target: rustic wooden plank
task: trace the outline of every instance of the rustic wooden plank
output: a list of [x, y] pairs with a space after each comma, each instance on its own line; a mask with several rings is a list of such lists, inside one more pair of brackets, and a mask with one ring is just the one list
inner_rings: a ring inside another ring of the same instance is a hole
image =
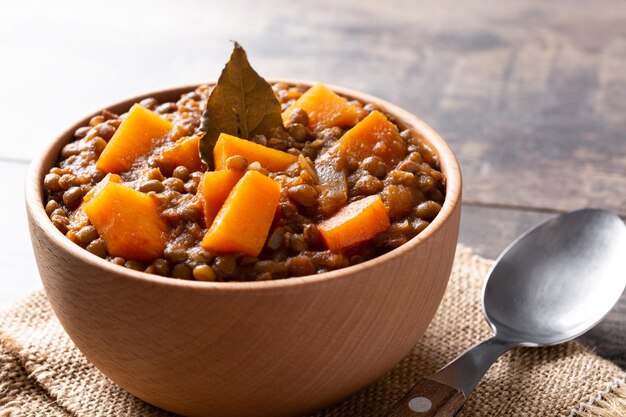
[[0, 162], [0, 176], [3, 180], [3, 191], [8, 198], [0, 206], [0, 216], [3, 220], [0, 224], [0, 263], [2, 267], [0, 271], [0, 310], [5, 309], [30, 292], [42, 286], [38, 274], [30, 241], [27, 223], [23, 194], [23, 190], [27, 164]]
[[477, 254], [490, 259], [496, 259], [507, 246], [520, 235], [532, 227], [548, 219], [554, 215], [550, 214], [519, 210], [493, 208], [464, 205], [462, 210], [461, 227], [459, 241], [474, 250]]
[[[456, 69], [447, 86], [439, 107], [433, 110], [424, 109], [423, 113], [432, 115], [433, 123], [452, 144], [459, 156], [466, 178], [465, 197], [470, 201], [566, 210], [590, 205], [610, 208], [622, 214], [626, 212], [626, 113], [620, 110], [626, 106], [626, 84], [619, 70], [626, 67], [626, 44], [617, 37], [611, 37], [612, 29], [598, 30], [604, 24], [599, 15], [604, 12], [595, 12], [578, 22], [593, 31], [600, 33], [593, 48], [581, 42], [578, 35], [551, 27], [550, 20], [543, 33], [530, 33], [509, 46], [490, 48], [476, 52], [466, 51], [461, 53], [455, 64]], [[510, 43], [503, 31], [495, 30], [495, 34]]]

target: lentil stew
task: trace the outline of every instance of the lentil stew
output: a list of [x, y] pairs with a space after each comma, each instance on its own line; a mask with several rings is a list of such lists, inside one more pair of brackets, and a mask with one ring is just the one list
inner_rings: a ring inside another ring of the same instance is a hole
[[[181, 96], [177, 102], [160, 103], [153, 99], [143, 100], [121, 116], [105, 111], [75, 132], [73, 141], [63, 147], [58, 163], [45, 177], [46, 211], [53, 224], [72, 241], [99, 257], [129, 268], [174, 278], [207, 281], [241, 281], [277, 279], [320, 273], [363, 262], [398, 247], [421, 232], [437, 216], [445, 197], [445, 179], [439, 168], [438, 156], [416, 133], [396, 125], [394, 119], [369, 104], [343, 98], [320, 84], [310, 88], [278, 82], [271, 85], [282, 107], [285, 129], [246, 139], [221, 134], [214, 150], [216, 171], [209, 171], [198, 155], [202, 112], [213, 87], [204, 85]], [[130, 139], [134, 137], [132, 150], [124, 146]]]

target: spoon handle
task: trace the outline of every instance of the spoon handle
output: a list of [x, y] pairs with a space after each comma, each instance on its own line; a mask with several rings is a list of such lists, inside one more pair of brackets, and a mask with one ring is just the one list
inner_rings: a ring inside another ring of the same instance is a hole
[[431, 377], [419, 379], [417, 383], [392, 409], [385, 417], [450, 417], [455, 415], [464, 403], [465, 399], [471, 392], [496, 359], [505, 352], [519, 344], [520, 343], [502, 339], [496, 335], [470, 348]]
[[465, 400], [464, 394], [459, 390], [451, 386], [426, 378], [420, 378], [407, 394], [403, 397], [385, 417], [447, 417], [454, 416], [462, 406]]

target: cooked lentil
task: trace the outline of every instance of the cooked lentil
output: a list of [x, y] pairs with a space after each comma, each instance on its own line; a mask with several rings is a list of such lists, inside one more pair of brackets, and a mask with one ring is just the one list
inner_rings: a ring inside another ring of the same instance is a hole
[[[98, 238], [86, 245], [86, 250], [99, 257], [103, 258], [107, 256], [107, 251], [105, 242], [102, 238]], [[125, 261], [121, 258], [116, 258], [111, 260], [119, 265], [124, 265]], [[115, 259], [118, 259], [117, 263]], [[121, 262], [118, 261], [121, 260]]]
[[196, 280], [201, 281], [215, 281], [216, 275], [212, 268], [208, 265], [204, 264], [196, 266], [193, 270], [193, 276]]
[[[277, 216], [268, 234], [264, 249], [258, 257], [213, 253], [201, 247], [200, 243], [209, 225], [203, 224], [201, 200], [196, 194], [203, 172], [190, 170], [184, 166], [163, 166], [156, 151], [139, 161], [129, 170], [120, 174], [124, 183], [150, 196], [158, 203], [161, 216], [168, 223], [169, 231], [167, 245], [161, 257], [147, 263], [110, 255], [104, 240], [93, 226], [75, 220], [83, 198], [106, 174], [96, 169], [96, 162], [125, 116], [105, 111], [74, 132], [74, 140], [61, 149], [59, 162], [44, 178], [43, 183], [47, 196], [45, 208], [53, 224], [76, 243], [95, 255], [131, 269], [174, 278], [204, 281], [241, 281], [279, 279], [325, 272], [360, 263], [400, 246], [425, 229], [440, 211], [445, 197], [445, 178], [439, 170], [438, 157], [414, 131], [401, 129], [400, 136], [406, 145], [405, 155], [397, 164], [389, 165], [377, 155], [358, 160], [348, 155], [328, 156], [327, 152], [350, 127], [328, 127], [313, 131], [308, 128], [309, 116], [302, 108], [293, 110], [286, 122], [287, 131], [266, 136], [258, 135], [251, 138], [253, 142], [298, 156], [298, 161], [282, 172], [270, 172], [258, 162], [250, 162], [240, 155], [231, 156], [226, 162], [227, 169], [260, 171], [281, 184], [281, 194]], [[343, 253], [334, 253], [326, 248], [317, 224], [349, 203], [380, 193], [392, 225], [374, 238], [350, 248]], [[141, 105], [173, 123], [168, 144], [198, 132], [202, 112], [211, 90], [210, 86], [200, 86], [195, 91], [185, 94], [176, 102], [159, 103], [154, 97], [141, 100]], [[284, 111], [304, 93], [305, 88], [277, 82], [273, 87]], [[338, 179], [339, 188], [322, 186], [320, 178], [329, 161], [345, 169], [344, 186]], [[374, 104], [350, 101], [362, 119], [377, 108]]]
[[179, 166], [174, 169], [174, 170], [172, 175], [177, 178], [183, 181], [187, 181], [189, 178], [189, 173], [188, 169], [184, 166]]

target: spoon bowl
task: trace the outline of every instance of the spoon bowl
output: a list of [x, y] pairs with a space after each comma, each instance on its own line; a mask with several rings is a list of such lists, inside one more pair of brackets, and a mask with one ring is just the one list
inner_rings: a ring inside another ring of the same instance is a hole
[[527, 232], [511, 244], [496, 261], [483, 287], [483, 310], [486, 318], [500, 338], [519, 342], [526, 346], [554, 345], [570, 340], [582, 334], [597, 324], [610, 310], [620, 297], [626, 285], [626, 228], [620, 218], [609, 212], [593, 209], [583, 209], [556, 217]]

